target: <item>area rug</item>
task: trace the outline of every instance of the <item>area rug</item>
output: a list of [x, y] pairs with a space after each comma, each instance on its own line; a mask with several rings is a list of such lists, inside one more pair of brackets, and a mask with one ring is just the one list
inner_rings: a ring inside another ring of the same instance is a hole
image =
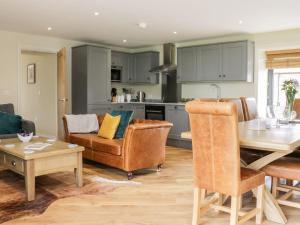
[[0, 223], [3, 223], [7, 221], [25, 216], [31, 216], [38, 215], [44, 212], [51, 203], [59, 199], [74, 196], [85, 194], [96, 195], [101, 195], [116, 189], [116, 185], [106, 185], [101, 182], [106, 181], [106, 178], [101, 178], [94, 174], [83, 173], [84, 185], [82, 188], [77, 188], [75, 184], [74, 175], [72, 172], [65, 172], [42, 176], [36, 178], [36, 197], [34, 201], [28, 202], [26, 200], [24, 178], [21, 176], [8, 170], [0, 170]]

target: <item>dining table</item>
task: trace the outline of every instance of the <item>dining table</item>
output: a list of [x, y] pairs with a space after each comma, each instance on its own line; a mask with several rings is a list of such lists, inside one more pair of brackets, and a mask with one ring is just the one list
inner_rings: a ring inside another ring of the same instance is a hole
[[[295, 151], [300, 147], [300, 123], [291, 123], [278, 126], [270, 126], [269, 129], [263, 128], [258, 129], [257, 124], [257, 120], [253, 120], [251, 121], [239, 122], [238, 125], [239, 132], [240, 148], [252, 149], [267, 152], [270, 154], [262, 154], [262, 156], [256, 160], [248, 164], [243, 163], [242, 166], [255, 170], [259, 170], [270, 163]], [[287, 219], [281, 208], [275, 199], [267, 188], [266, 188], [264, 192], [264, 212], [267, 220], [282, 224], [287, 224]], [[191, 131], [181, 132], [181, 138], [186, 139], [192, 140], [192, 135]]]

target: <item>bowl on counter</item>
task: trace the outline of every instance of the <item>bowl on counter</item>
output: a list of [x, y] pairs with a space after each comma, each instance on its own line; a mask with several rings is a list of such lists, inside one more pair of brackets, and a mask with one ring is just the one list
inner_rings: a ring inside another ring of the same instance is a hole
[[32, 138], [33, 137], [33, 133], [18, 133], [17, 135], [20, 141], [25, 143], [29, 142]]

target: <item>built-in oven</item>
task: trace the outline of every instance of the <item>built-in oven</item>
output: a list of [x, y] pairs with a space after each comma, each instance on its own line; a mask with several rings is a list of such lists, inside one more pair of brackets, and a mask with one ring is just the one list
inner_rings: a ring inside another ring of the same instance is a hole
[[122, 67], [120, 66], [111, 66], [111, 82], [121, 82], [122, 74]]
[[146, 119], [155, 120], [165, 120], [165, 106], [163, 105], [146, 105], [145, 108], [145, 117]]

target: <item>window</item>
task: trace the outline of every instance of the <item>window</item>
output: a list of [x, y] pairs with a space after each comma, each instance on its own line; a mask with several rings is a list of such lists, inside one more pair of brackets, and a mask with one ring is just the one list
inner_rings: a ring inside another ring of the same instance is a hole
[[[300, 68], [288, 68], [286, 69], [277, 69], [269, 70], [269, 104], [272, 105], [276, 105], [285, 106], [286, 102], [285, 94], [281, 89], [282, 85], [285, 80], [296, 79], [300, 84]], [[300, 93], [296, 94], [296, 98], [300, 98]]]

